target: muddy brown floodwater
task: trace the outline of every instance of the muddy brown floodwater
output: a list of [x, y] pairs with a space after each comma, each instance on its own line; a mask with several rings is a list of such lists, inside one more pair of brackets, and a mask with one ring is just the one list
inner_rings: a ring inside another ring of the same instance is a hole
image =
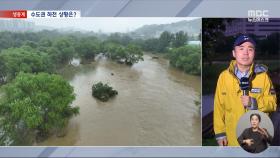
[[[170, 67], [167, 60], [160, 57], [159, 59], [153, 59], [151, 54], [145, 54], [144, 61], [136, 64], [131, 67], [113, 62], [105, 59], [101, 57], [94, 62], [90, 64], [68, 67], [63, 70], [62, 74], [74, 88], [76, 98], [72, 105], [80, 106], [80, 114], [70, 119], [66, 135], [62, 137], [53, 136], [42, 142], [36, 145], [74, 146], [186, 146], [190, 145], [194, 146], [201, 145], [201, 119], [199, 107], [194, 104], [195, 100], [199, 100], [199, 96], [201, 89], [201, 78], [196, 76], [188, 75], [176, 69]], [[92, 97], [91, 92], [91, 86], [98, 81], [106, 82], [119, 92], [116, 97], [104, 103], [99, 101]]]

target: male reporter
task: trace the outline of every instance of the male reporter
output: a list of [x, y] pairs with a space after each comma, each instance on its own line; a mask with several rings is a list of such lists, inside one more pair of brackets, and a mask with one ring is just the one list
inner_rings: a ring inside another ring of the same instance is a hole
[[[255, 50], [256, 42], [250, 37], [245, 35], [241, 35], [235, 40], [233, 49], [232, 53], [235, 60], [230, 61], [230, 66], [220, 74], [217, 84], [214, 101], [214, 130], [217, 142], [221, 146], [238, 146], [236, 134], [236, 130], [237, 124], [240, 118], [246, 111], [251, 110], [259, 110], [263, 112], [268, 113], [276, 110], [276, 98], [275, 91], [273, 87], [272, 83], [267, 73], [267, 68], [263, 65], [254, 64]], [[241, 78], [248, 78], [249, 86], [245, 94], [240, 83]]]

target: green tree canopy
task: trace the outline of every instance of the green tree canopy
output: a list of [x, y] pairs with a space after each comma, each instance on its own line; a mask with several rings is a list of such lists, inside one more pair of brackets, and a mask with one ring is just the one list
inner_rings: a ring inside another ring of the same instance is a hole
[[42, 53], [36, 52], [36, 50], [28, 46], [23, 46], [19, 48], [11, 48], [3, 50], [0, 54], [0, 63], [2, 63], [0, 67], [1, 70], [0, 77], [5, 78], [6, 76], [7, 80], [9, 80], [13, 79], [20, 71], [33, 73], [42, 72], [51, 72], [53, 67], [49, 57], [46, 53]]
[[110, 35], [107, 39], [107, 41], [117, 44], [123, 45], [125, 46], [129, 44], [132, 40], [132, 38], [126, 34], [122, 33], [121, 33], [115, 32], [117, 33], [111, 33]]
[[105, 54], [107, 57], [113, 60], [120, 62], [124, 63], [123, 62], [128, 65], [132, 65], [135, 63], [137, 63], [142, 60], [143, 62], [143, 53], [140, 47], [134, 44], [129, 44], [128, 46], [124, 47], [124, 46], [113, 43], [108, 43], [104, 44], [105, 48], [106, 49], [104, 49], [106, 53]]
[[162, 32], [159, 38], [158, 52], [165, 52], [166, 50], [166, 48], [170, 46], [172, 39], [173, 41], [174, 36], [173, 34], [167, 31], [163, 31], [165, 32]]
[[86, 37], [81, 39], [77, 42], [75, 50], [78, 54], [80, 56], [83, 58], [87, 59], [91, 59], [94, 58], [96, 54], [100, 53], [101, 49], [101, 43], [96, 39], [98, 38], [92, 37]]
[[[46, 136], [55, 130], [63, 128], [67, 123], [69, 118], [79, 113], [79, 109], [70, 105], [75, 98], [73, 91], [73, 89], [68, 82], [58, 75], [52, 75], [45, 73], [32, 74], [20, 72], [14, 80], [4, 86], [4, 96], [3, 100], [0, 104], [0, 123], [6, 135], [6, 139], [12, 140], [12, 144], [17, 145], [22, 143], [25, 144], [29, 140], [26, 140], [27, 136], [34, 134], [34, 136]], [[22, 133], [22, 131], [27, 131], [26, 133]]]
[[136, 45], [132, 44], [129, 44], [126, 48], [127, 55], [126, 56], [125, 60], [126, 64], [131, 65], [135, 63], [139, 63], [137, 62], [142, 61], [144, 60], [143, 57], [143, 53], [140, 47]]
[[71, 37], [63, 37], [56, 39], [54, 42], [53, 47], [51, 52], [49, 52], [52, 57], [52, 59], [56, 60], [56, 63], [60, 64], [64, 64], [69, 62], [73, 57], [75, 52], [74, 45], [75, 42], [74, 41]]
[[174, 39], [172, 41], [173, 47], [176, 47], [177, 48], [182, 46], [186, 44], [188, 37], [187, 33], [183, 32], [185, 31], [180, 31], [176, 33], [175, 34]]
[[92, 87], [92, 96], [104, 102], [108, 101], [111, 97], [113, 97], [119, 93], [107, 84], [103, 84], [102, 82], [99, 82], [95, 84]]
[[201, 50], [199, 46], [193, 45], [187, 45], [182, 47], [176, 48], [171, 50], [168, 55], [170, 60], [170, 64], [178, 68], [183, 70], [187, 73], [198, 75], [200, 75], [201, 71]]
[[153, 38], [149, 39], [145, 40], [145, 41], [143, 45], [143, 49], [146, 51], [157, 52], [159, 49], [159, 39], [155, 38]]

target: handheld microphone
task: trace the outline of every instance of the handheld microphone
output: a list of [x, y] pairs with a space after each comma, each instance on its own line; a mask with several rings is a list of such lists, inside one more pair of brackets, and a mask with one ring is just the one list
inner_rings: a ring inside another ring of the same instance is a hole
[[249, 78], [245, 77], [242, 77], [240, 80], [240, 89], [242, 90], [243, 96], [249, 95], [248, 94], [250, 86], [249, 82]]

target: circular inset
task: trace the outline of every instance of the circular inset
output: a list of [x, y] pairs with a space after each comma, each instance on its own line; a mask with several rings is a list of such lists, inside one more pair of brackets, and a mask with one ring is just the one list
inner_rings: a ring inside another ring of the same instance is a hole
[[253, 153], [259, 153], [267, 149], [271, 142], [274, 134], [274, 128], [272, 122], [268, 116], [268, 115], [264, 113], [257, 110], [251, 110], [244, 114], [240, 119], [237, 126], [237, 139], [241, 147], [248, 152]]

